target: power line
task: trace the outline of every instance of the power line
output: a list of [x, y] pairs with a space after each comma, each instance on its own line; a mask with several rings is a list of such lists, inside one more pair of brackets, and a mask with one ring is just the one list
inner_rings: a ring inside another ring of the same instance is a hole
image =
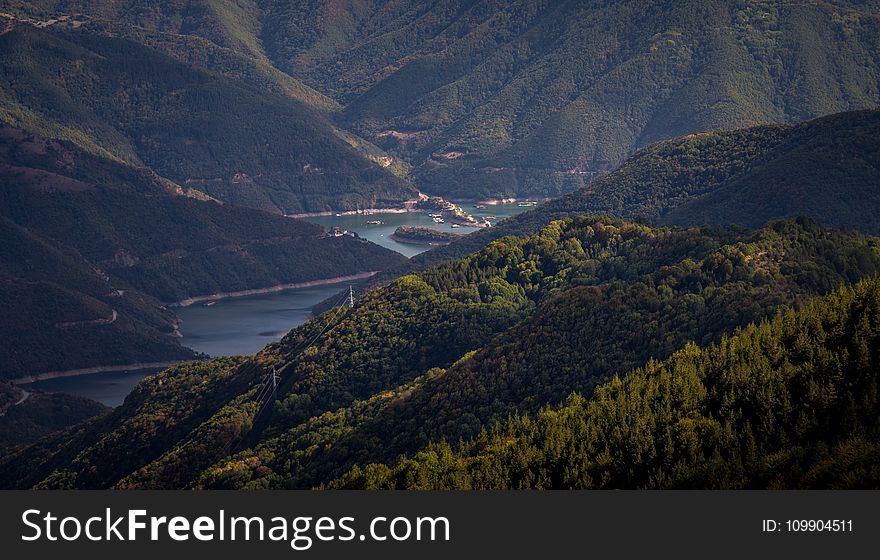
[[[274, 365], [271, 375], [267, 380], [266, 384], [260, 392], [256, 401], [259, 403], [265, 399], [254, 416], [254, 420], [258, 417], [270, 402], [277, 400], [277, 383], [281, 378], [276, 372]], [[332, 327], [339, 323], [346, 314], [343, 313], [336, 317], [331, 316], [328, 321], [321, 330], [304, 345], [298, 344], [295, 348], [294, 352], [301, 348], [295, 357], [288, 361], [288, 365], [294, 363], [309, 348], [313, 345], [315, 341]], [[343, 295], [341, 299], [334, 308], [340, 307], [341, 303], [348, 299], [349, 305], [353, 307], [354, 301], [353, 290], [350, 285], [349, 295]], [[272, 397], [268, 398], [270, 391], [266, 390], [271, 386], [272, 388], [271, 393]]]

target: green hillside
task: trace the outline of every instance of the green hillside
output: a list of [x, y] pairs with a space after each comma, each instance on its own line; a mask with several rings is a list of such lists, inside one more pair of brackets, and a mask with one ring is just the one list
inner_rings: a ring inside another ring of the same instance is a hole
[[262, 53], [258, 34], [259, 18], [258, 3], [250, 0], [225, 1], [201, 0], [162, 0], [158, 2], [146, 3], [136, 0], [8, 0], [3, 3], [6, 11], [20, 17], [45, 22], [64, 23], [65, 16], [79, 21], [97, 19], [103, 21], [118, 23], [152, 32], [160, 32], [171, 35], [189, 35], [203, 38], [220, 47], [246, 55], [250, 58], [262, 58]]
[[[402, 278], [363, 296], [353, 310], [336, 308], [299, 327], [253, 358], [174, 368], [146, 379], [112, 415], [24, 450], [0, 465], [0, 477], [6, 486], [92, 487], [308, 487], [328, 482], [358, 463], [393, 461], [400, 453], [415, 453], [431, 442], [474, 437], [494, 422], [560, 402], [574, 390], [588, 395], [597, 384], [654, 358], [664, 359], [690, 340], [709, 345], [734, 329], [880, 270], [880, 248], [876, 239], [826, 229], [808, 220], [779, 222], [757, 231], [718, 229], [658, 229], [609, 218], [581, 218], [552, 223], [535, 236], [502, 239], [470, 257]], [[266, 374], [274, 366], [281, 375], [278, 400], [264, 398]], [[72, 436], [75, 444], [58, 448]]]
[[294, 81], [259, 63], [204, 47], [200, 50], [190, 48], [192, 39], [151, 36], [145, 32], [113, 33], [95, 25], [38, 27], [15, 21], [0, 37], [0, 120], [43, 136], [71, 141], [89, 152], [139, 166], [145, 166], [184, 187], [195, 189], [227, 202], [287, 214], [338, 209], [397, 206], [416, 192], [408, 183], [381, 166], [352, 137], [334, 128], [320, 109], [313, 106], [321, 100], [297, 90]]
[[90, 154], [69, 142], [50, 140], [0, 124], [0, 226], [4, 229], [0, 274], [6, 287], [1, 293], [6, 312], [0, 320], [0, 333], [15, 344], [4, 345], [0, 355], [0, 371], [5, 378], [63, 369], [192, 358], [194, 354], [170, 336], [177, 322], [173, 314], [159, 305], [195, 296], [328, 278], [387, 268], [404, 260], [399, 254], [350, 237], [325, 238], [319, 226], [263, 212], [184, 196], [179, 187], [142, 168], [136, 168]]
[[611, 214], [632, 220], [663, 225], [735, 224], [755, 228], [773, 219], [807, 215], [825, 225], [852, 229], [871, 234], [880, 234], [880, 116], [879, 110], [845, 112], [790, 126], [767, 125], [731, 131], [696, 134], [657, 143], [638, 151], [616, 170], [601, 177], [581, 189], [542, 204], [529, 211], [502, 221], [495, 227], [474, 232], [447, 245], [422, 253], [366, 283], [372, 286], [452, 259], [461, 258], [506, 235], [532, 235], [551, 221], [586, 214]]
[[456, 443], [513, 414], [538, 411], [543, 405], [560, 403], [572, 390], [587, 394], [616, 372], [624, 372], [654, 358], [663, 359], [689, 341], [712, 343], [733, 329], [772, 314], [778, 308], [833, 289], [838, 281], [879, 270], [876, 240], [866, 246], [852, 238], [823, 239], [825, 232], [814, 224], [783, 222], [752, 235], [699, 231], [663, 232], [610, 221], [581, 219], [569, 224], [553, 225], [519, 245], [502, 240], [467, 260], [425, 272], [427, 283], [455, 293], [463, 283], [481, 285], [478, 271], [498, 270], [489, 274], [489, 282], [508, 282], [526, 292], [525, 319], [493, 337], [489, 344], [475, 344], [449, 367], [439, 362], [421, 378], [314, 419], [210, 468], [198, 483], [208, 487], [308, 487], [324, 482], [344, 465], [392, 459], [437, 440]]
[[327, 0], [296, 8], [285, 2], [266, 2], [262, 49], [278, 66], [345, 104], [344, 123], [419, 166], [416, 175], [423, 191], [479, 197], [518, 194], [558, 195], [621, 163], [634, 150], [662, 139], [694, 132], [798, 121], [849, 109], [872, 108], [878, 105], [880, 17], [877, 2], [686, 1], [651, 0], [598, 3], [519, 0], [511, 2], [463, 1], [441, 3], [361, 1], [338, 3]]
[[566, 488], [879, 488], [880, 431], [877, 394], [880, 339], [880, 281], [873, 279], [813, 301], [801, 311], [780, 313], [773, 321], [750, 326], [706, 349], [690, 344], [665, 361], [651, 363], [598, 388], [589, 400], [573, 395], [560, 409], [546, 409], [535, 417], [517, 417], [454, 450], [447, 444], [436, 445], [392, 467], [374, 464], [354, 469], [330, 485], [334, 488], [481, 489]]

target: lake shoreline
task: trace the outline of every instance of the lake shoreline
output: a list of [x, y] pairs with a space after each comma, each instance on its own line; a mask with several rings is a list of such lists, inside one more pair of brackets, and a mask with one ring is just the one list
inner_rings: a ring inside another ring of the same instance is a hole
[[40, 373], [9, 380], [7, 381], [15, 385], [25, 385], [41, 381], [53, 379], [110, 373], [126, 371], [136, 371], [150, 369], [163, 369], [178, 364], [196, 360], [172, 360], [174, 361], [152, 362], [140, 362], [131, 364], [100, 366]]
[[410, 239], [392, 234], [388, 238], [397, 242], [406, 244], [415, 245], [427, 246], [432, 247], [436, 247], [445, 246], [451, 243], [451, 241], [443, 242], [436, 242], [422, 241]]
[[335, 216], [366, 215], [376, 213], [395, 213], [424, 212], [416, 207], [417, 204], [428, 199], [426, 195], [419, 193], [418, 197], [404, 201], [402, 207], [384, 208], [374, 208], [339, 211], [330, 210], [326, 211], [291, 214], [284, 214], [285, 217], [297, 219], [303, 218], [316, 217]]
[[[284, 217], [296, 219], [306, 219], [312, 217], [367, 215], [382, 213], [392, 214], [415, 213], [429, 213], [430, 210], [416, 208], [416, 204], [423, 199], [414, 199], [405, 202], [402, 207], [384, 208], [374, 208], [339, 211], [330, 210], [326, 211], [290, 214], [284, 214]], [[541, 203], [553, 199], [546, 197], [528, 197], [522, 198], [511, 197], [507, 198], [477, 199], [455, 199], [454, 204], [475, 204], [491, 206], [510, 205], [522, 202], [530, 202]]]
[[288, 290], [341, 283], [349, 281], [362, 280], [376, 275], [379, 271], [371, 271], [356, 274], [316, 280], [294, 283], [284, 283], [262, 288], [229, 292], [220, 292], [213, 294], [201, 296], [196, 296], [168, 304], [168, 307], [187, 307], [196, 303], [214, 301], [218, 301], [224, 299], [279, 292]]
[[455, 202], [459, 204], [477, 204], [491, 206], [511, 205], [521, 203], [519, 202], [534, 203], [542, 203], [554, 199], [550, 197], [526, 197], [522, 198], [512, 197], [506, 198], [478, 199], [460, 198], [456, 198]]
[[[189, 359], [159, 361], [153, 362], [143, 362], [115, 365], [104, 365], [53, 371], [32, 374], [6, 380], [15, 385], [25, 385], [41, 381], [63, 378], [152, 369], [164, 369], [174, 365], [191, 361], [198, 361], [198, 357]], [[224, 292], [203, 296], [197, 296], [167, 305], [171, 307], [184, 307], [201, 302], [269, 293], [275, 293], [300, 288], [328, 285], [369, 278], [375, 275], [379, 271], [370, 271], [356, 274], [296, 283], [290, 283], [280, 284], [263, 288], [233, 292]], [[181, 337], [180, 330], [176, 328], [173, 336]]]
[[290, 214], [285, 214], [284, 217], [296, 219], [302, 219], [312, 217], [341, 216], [360, 215], [368, 215], [378, 213], [420, 213], [425, 211], [407, 207], [401, 208], [397, 208], [375, 208], [358, 210], [340, 211], [326, 211], [306, 213]]

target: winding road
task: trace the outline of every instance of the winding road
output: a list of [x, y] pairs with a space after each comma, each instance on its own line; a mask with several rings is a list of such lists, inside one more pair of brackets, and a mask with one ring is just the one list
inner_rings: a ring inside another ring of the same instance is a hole
[[21, 389], [23, 394], [20, 399], [16, 402], [15, 402], [13, 406], [17, 406], [22, 404], [23, 403], [30, 397], [31, 393], [28, 391]]

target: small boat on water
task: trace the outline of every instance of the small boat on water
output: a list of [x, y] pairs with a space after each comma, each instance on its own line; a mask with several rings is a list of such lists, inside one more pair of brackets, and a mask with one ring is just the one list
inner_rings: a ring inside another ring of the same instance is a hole
[[536, 201], [522, 201], [524, 202], [519, 202], [518, 205], [520, 207], [530, 207], [538, 205]]
[[451, 227], [454, 228], [458, 228], [461, 226], [458, 224], [452, 224]]
[[433, 220], [434, 223], [439, 223], [437, 224], [444, 223], [445, 223], [445, 220], [443, 218], [439, 217], [434, 217]]
[[216, 304], [218, 302], [215, 300], [211, 300], [213, 301], [209, 301], [204, 304], [205, 307], [210, 307]]
[[481, 204], [477, 204], [473, 206], [475, 207], [473, 208], [478, 209], [485, 209], [486, 207], [486, 206]]
[[384, 223], [380, 220], [368, 220], [366, 223], [370, 225], [381, 225]]

